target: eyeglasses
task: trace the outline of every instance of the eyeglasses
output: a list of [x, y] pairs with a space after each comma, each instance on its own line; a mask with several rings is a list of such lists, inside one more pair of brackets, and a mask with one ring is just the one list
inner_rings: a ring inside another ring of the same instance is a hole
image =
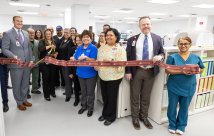
[[184, 46], [182, 45], [186, 46], [191, 44], [190, 43], [179, 43], [179, 46]]

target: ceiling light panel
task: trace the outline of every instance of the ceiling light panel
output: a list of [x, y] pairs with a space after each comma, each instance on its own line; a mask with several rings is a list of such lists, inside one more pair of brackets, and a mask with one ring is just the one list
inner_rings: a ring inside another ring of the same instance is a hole
[[37, 7], [37, 8], [41, 6], [38, 4], [33, 4], [23, 3], [13, 2], [8, 3], [12, 6], [16, 6], [27, 7]]
[[180, 2], [177, 0], [150, 0], [147, 2], [151, 3], [162, 4], [172, 4]]

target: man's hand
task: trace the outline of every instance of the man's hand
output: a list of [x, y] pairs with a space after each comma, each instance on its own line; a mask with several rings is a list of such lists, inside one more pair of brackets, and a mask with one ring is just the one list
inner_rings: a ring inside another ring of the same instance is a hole
[[163, 57], [161, 55], [157, 55], [153, 57], [153, 62], [155, 63], [156, 62], [160, 62], [161, 61]]
[[34, 65], [33, 61], [30, 61], [29, 66], [31, 69]]
[[129, 74], [125, 74], [126, 79], [129, 81], [132, 79], [132, 74], [130, 72]]

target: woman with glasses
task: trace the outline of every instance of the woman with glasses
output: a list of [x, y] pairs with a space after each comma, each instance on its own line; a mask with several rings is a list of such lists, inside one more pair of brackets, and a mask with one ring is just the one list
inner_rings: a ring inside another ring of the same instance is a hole
[[[82, 114], [84, 111], [88, 110], [87, 116], [89, 117], [92, 116], [94, 108], [95, 90], [96, 83], [97, 79], [97, 71], [92, 67], [82, 66], [78, 66], [76, 72], [77, 75], [79, 79], [81, 90], [81, 104], [82, 106], [78, 113], [78, 114]], [[84, 30], [81, 35], [81, 39], [83, 43], [82, 45], [78, 47], [76, 51], [74, 56], [75, 60], [77, 60], [81, 62], [88, 61], [95, 61], [97, 58], [97, 53], [98, 51], [96, 46], [91, 43], [92, 39], [92, 35], [90, 31], [86, 30]]]
[[[167, 116], [169, 121], [169, 125], [168, 129], [170, 133], [174, 134], [175, 133], [182, 135], [184, 132], [187, 125], [188, 115], [188, 109], [196, 89], [196, 77], [195, 73], [193, 73], [183, 70], [174, 70], [166, 69], [166, 73], [169, 74], [168, 81], [167, 80], [168, 98], [169, 103], [168, 105]], [[189, 52], [192, 42], [190, 38], [188, 37], [183, 37], [185, 38], [180, 38], [178, 41], [178, 46], [179, 52], [171, 55], [168, 58], [166, 63], [172, 65], [182, 66], [187, 65], [197, 65], [201, 68], [200, 69], [197, 73], [202, 73], [204, 66], [200, 57], [196, 55]], [[177, 115], [177, 109], [179, 103], [179, 110]]]
[[[100, 79], [101, 91], [103, 102], [103, 106], [102, 115], [97, 119], [100, 121], [104, 121], [104, 126], [108, 126], [113, 122], [114, 122], [116, 118], [117, 104], [117, 100], [119, 88], [119, 86], [124, 76], [125, 71], [125, 67], [121, 66], [115, 67], [116, 66], [112, 66], [110, 67], [95, 67], [98, 71], [98, 72]], [[120, 34], [117, 29], [111, 28], [107, 30], [106, 35], [106, 39], [107, 43], [105, 46], [101, 46], [99, 49], [98, 54], [98, 59], [96, 60], [103, 61], [126, 61], [126, 52], [124, 48], [120, 46], [119, 42], [120, 40]]]

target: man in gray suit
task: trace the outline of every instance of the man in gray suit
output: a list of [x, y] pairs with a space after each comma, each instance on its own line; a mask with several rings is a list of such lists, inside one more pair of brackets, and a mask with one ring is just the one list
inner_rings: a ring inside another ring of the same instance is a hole
[[[29, 37], [27, 32], [22, 30], [23, 24], [23, 20], [21, 16], [15, 16], [14, 15], [13, 20], [14, 27], [6, 32], [3, 36], [2, 43], [2, 48], [3, 54], [9, 58], [13, 58], [18, 59], [24, 62], [30, 62], [30, 66], [34, 65], [33, 64], [32, 57], [32, 52], [29, 40]], [[26, 111], [26, 107], [31, 107], [32, 105], [31, 103], [27, 102], [27, 94], [29, 86], [30, 72], [30, 68], [24, 68], [14, 64], [9, 64], [8, 67], [10, 71], [11, 75], [11, 79], [13, 88], [13, 94], [15, 99], [17, 103], [17, 108], [22, 111]]]

